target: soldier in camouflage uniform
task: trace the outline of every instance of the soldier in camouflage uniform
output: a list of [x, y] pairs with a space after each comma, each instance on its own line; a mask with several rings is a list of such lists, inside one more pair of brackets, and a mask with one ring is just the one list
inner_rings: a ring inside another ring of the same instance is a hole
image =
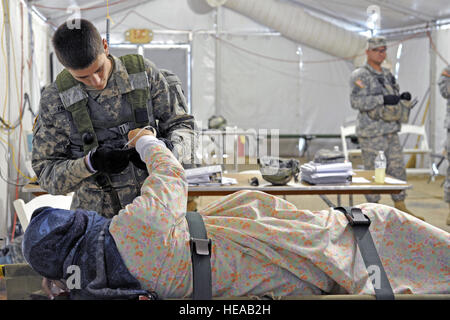
[[[123, 151], [129, 130], [150, 125], [158, 130], [158, 138], [163, 140], [182, 164], [192, 165], [192, 156], [191, 152], [194, 141], [194, 118], [187, 114], [185, 101], [180, 88], [170, 91], [168, 82], [161, 71], [150, 61], [138, 55], [130, 55], [127, 60], [110, 55], [106, 40], [102, 39], [96, 28], [88, 20], [80, 19], [79, 28], [70, 28], [66, 24], [60, 25], [53, 38], [53, 43], [57, 57], [66, 68], [53, 83], [46, 87], [41, 96], [39, 114], [34, 127], [32, 166], [38, 178], [39, 185], [50, 194], [64, 194], [74, 191], [72, 207], [95, 211], [106, 217], [112, 216], [139, 195], [141, 186], [148, 174], [145, 165], [136, 157], [137, 153]], [[83, 103], [80, 110], [85, 110], [82, 117], [73, 107]], [[127, 61], [140, 61], [140, 66]], [[140, 103], [142, 108], [134, 109]]]
[[[379, 150], [383, 150], [387, 159], [386, 173], [396, 178], [406, 181], [406, 172], [403, 161], [403, 155], [398, 134], [401, 126], [400, 122], [403, 109], [411, 99], [411, 95], [408, 91], [400, 94], [399, 87], [392, 73], [387, 69], [380, 66], [386, 57], [386, 40], [382, 37], [369, 38], [366, 52], [368, 62], [362, 67], [358, 68], [352, 72], [350, 83], [351, 91], [350, 99], [352, 108], [359, 111], [357, 118], [356, 131], [362, 153], [362, 157], [365, 170], [374, 170], [374, 162]], [[396, 208], [408, 213], [412, 214], [406, 207], [404, 201], [406, 194], [403, 190], [400, 194], [391, 194]], [[380, 201], [380, 195], [366, 195], [367, 201], [376, 202]]]
[[16, 237], [6, 246], [6, 247], [1, 250], [0, 251], [0, 265], [5, 264], [15, 264], [26, 263], [25, 259], [22, 252], [22, 245], [23, 235], [20, 236]]
[[[447, 160], [450, 161], [450, 65], [445, 68], [440, 76], [439, 81], [439, 87], [441, 95], [447, 100], [447, 110], [445, 122], [445, 126], [444, 126], [447, 130], [446, 150], [447, 154]], [[444, 199], [449, 205], [450, 210], [450, 164], [447, 169], [446, 180], [444, 186]], [[446, 223], [450, 226], [450, 211]]]

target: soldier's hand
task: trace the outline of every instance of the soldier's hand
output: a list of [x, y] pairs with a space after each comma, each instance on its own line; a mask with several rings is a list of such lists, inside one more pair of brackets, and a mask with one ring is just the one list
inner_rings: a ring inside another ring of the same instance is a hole
[[55, 295], [58, 295], [63, 292], [69, 292], [69, 290], [66, 285], [62, 281], [56, 280], [51, 280], [44, 277], [41, 283], [41, 286], [43, 290], [47, 295], [49, 299], [53, 300], [55, 299]]
[[384, 105], [395, 105], [399, 103], [400, 99], [400, 97], [396, 95], [387, 95], [383, 97], [384, 103]]
[[410, 93], [408, 92], [404, 92], [400, 95], [400, 99], [403, 100], [405, 100], [410, 101], [412, 97]]
[[142, 170], [143, 170], [147, 171], [147, 167], [145, 162], [142, 161], [140, 156], [138, 152], [137, 152], [135, 148], [132, 148], [130, 152], [130, 160], [133, 164], [133, 165]]
[[130, 150], [113, 149], [109, 147], [100, 147], [90, 154], [90, 161], [92, 165], [93, 169], [101, 172], [113, 174], [119, 173], [125, 169], [128, 165], [130, 160]]

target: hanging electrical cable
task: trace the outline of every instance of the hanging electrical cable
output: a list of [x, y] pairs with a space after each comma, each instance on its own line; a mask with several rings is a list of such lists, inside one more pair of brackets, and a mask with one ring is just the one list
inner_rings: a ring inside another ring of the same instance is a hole
[[30, 180], [30, 181], [34, 180], [33, 178], [28, 176], [19, 169], [16, 163], [15, 158], [15, 148], [8, 142], [2, 138], [0, 136], [0, 141], [7, 145], [10, 148], [12, 155], [11, 157], [13, 165], [15, 169], [20, 175], [26, 179]]
[[449, 63], [442, 55], [437, 49], [432, 39], [431, 35], [429, 31], [426, 32], [428, 38], [429, 38], [430, 43], [433, 50], [438, 56], [445, 64], [445, 65], [449, 65]]
[[[0, 166], [0, 178], [8, 184], [14, 186], [22, 187], [28, 184], [30, 180], [25, 178], [18, 182], [8, 180], [8, 178], [4, 176]], [[10, 154], [7, 147], [4, 142], [0, 140], [1, 143], [0, 144], [3, 148], [5, 152], [5, 163], [6, 163], [10, 161]]]
[[[24, 31], [23, 10], [23, 4], [21, 1], [20, 6], [20, 17], [21, 27], [20, 38], [21, 54], [20, 77], [20, 95], [21, 101], [20, 105], [24, 104], [23, 103], [23, 82], [24, 60], [24, 56], [23, 35]], [[22, 138], [23, 127], [21, 119], [22, 120], [24, 112], [23, 113], [24, 105], [20, 112], [20, 119], [19, 124], [20, 128], [19, 133], [19, 143], [18, 150], [19, 148], [18, 157], [18, 170], [20, 170], [20, 166]], [[15, 231], [18, 217], [17, 216], [17, 212], [14, 211], [13, 226], [11, 236], [11, 241], [13, 241], [15, 236]], [[16, 179], [15, 194], [16, 201], [19, 197], [19, 188], [18, 184], [19, 180], [19, 176], [18, 174]]]
[[4, 126], [3, 130], [4, 129], [9, 130], [13, 130], [20, 126], [22, 122], [26, 105], [28, 105], [27, 111], [28, 109], [32, 115], [35, 119], [36, 115], [31, 106], [30, 99], [28, 93], [24, 93], [23, 100], [23, 104], [21, 108], [20, 107], [19, 118], [13, 123], [15, 124], [11, 124], [3, 119], [4, 118], [0, 117], [0, 121]]
[[[16, 124], [12, 124], [6, 119], [5, 114], [7, 109], [9, 88], [10, 88], [9, 77], [6, 77], [6, 88], [4, 105], [3, 112], [3, 116], [0, 117], [0, 121], [5, 127], [0, 126], [0, 129], [12, 130], [16, 128], [21, 125], [21, 121], [23, 116], [23, 108], [19, 108], [19, 118]], [[22, 79], [20, 87], [19, 86], [17, 76], [16, 56], [15, 52], [14, 37], [11, 28], [9, 28], [10, 40], [11, 41], [10, 48], [12, 52], [13, 69], [14, 71], [13, 73], [16, 86], [17, 99], [20, 107], [22, 104], [22, 97], [21, 93]], [[8, 59], [4, 49], [3, 39], [4, 33], [5, 21], [3, 21], [1, 41], [2, 43], [2, 50], [5, 60], [5, 68], [6, 74], [9, 74], [9, 63], [6, 63]], [[7, 12], [6, 14], [8, 21], [10, 21], [9, 10], [8, 4], [3, 0], [2, 0], [3, 4], [4, 11]], [[23, 65], [21, 65], [21, 77], [23, 77]], [[23, 21], [23, 15], [22, 18]]]
[[[123, 22], [129, 15], [133, 13], [144, 20], [151, 23], [164, 29], [169, 30], [180, 31], [177, 29], [175, 29], [162, 24], [150, 19], [139, 13], [134, 10], [130, 10], [132, 11], [128, 11], [126, 15], [117, 23], [110, 29], [112, 29], [116, 28], [118, 26], [123, 23]], [[184, 30], [187, 32], [190, 30]]]
[[110, 43], [110, 23], [112, 22], [114, 24], [111, 17], [109, 13], [109, 0], [107, 0], [106, 11], [106, 40], [109, 47]]
[[[2, 123], [4, 122], [5, 114], [7, 109], [7, 105], [9, 96], [9, 65], [8, 56], [5, 49], [4, 44], [6, 40], [5, 37], [5, 33], [6, 23], [5, 19], [2, 19], [2, 28], [0, 41], [1, 43], [2, 53], [4, 58], [5, 76], [6, 74], [5, 81], [5, 90], [3, 106], [3, 115], [1, 118]], [[6, 16], [9, 20], [7, 12], [9, 13], [8, 3], [4, 0], [2, 0], [2, 5], [5, 18]], [[6, 126], [7, 125], [9, 124], [5, 122]]]

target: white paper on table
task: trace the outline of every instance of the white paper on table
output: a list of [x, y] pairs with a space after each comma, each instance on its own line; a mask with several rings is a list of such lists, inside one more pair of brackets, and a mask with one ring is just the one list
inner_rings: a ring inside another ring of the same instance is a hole
[[[385, 177], [385, 179], [384, 183], [391, 184], [405, 184], [408, 182], [401, 180], [395, 178]], [[373, 178], [375, 179], [374, 175]]]
[[363, 177], [353, 177], [352, 179], [352, 183], [370, 183], [370, 181]]
[[400, 180], [395, 178], [387, 177], [385, 177], [385, 183], [392, 184], [405, 184], [408, 182]]
[[237, 180], [233, 178], [227, 177], [223, 177], [222, 175], [222, 183], [220, 184], [225, 185], [232, 185], [237, 184]]

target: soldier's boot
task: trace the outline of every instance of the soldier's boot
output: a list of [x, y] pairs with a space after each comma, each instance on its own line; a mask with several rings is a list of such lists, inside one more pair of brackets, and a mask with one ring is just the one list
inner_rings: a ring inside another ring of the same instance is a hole
[[396, 209], [398, 209], [415, 217], [423, 221], [425, 221], [424, 217], [418, 216], [414, 214], [406, 208], [405, 202], [400, 200], [401, 201], [394, 201], [394, 205]]

